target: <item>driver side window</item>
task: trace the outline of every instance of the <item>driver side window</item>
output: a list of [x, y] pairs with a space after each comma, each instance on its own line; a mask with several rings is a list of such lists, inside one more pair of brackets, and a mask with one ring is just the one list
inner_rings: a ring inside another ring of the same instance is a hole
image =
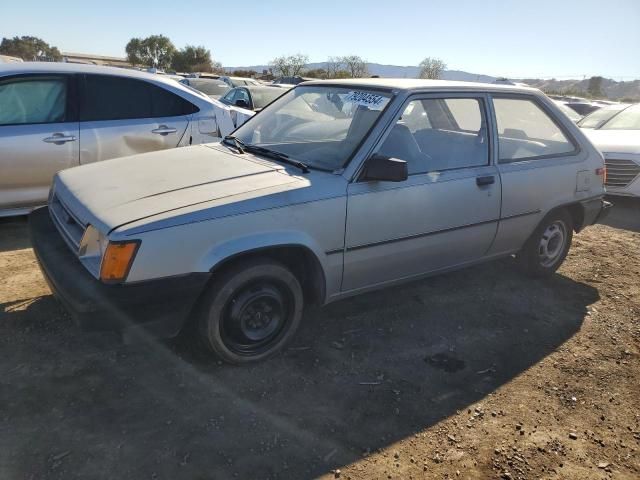
[[391, 130], [378, 152], [382, 155], [406, 161], [409, 175], [487, 165], [489, 164], [489, 151], [486, 119], [482, 100], [478, 98], [430, 98], [409, 102], [401, 116]]

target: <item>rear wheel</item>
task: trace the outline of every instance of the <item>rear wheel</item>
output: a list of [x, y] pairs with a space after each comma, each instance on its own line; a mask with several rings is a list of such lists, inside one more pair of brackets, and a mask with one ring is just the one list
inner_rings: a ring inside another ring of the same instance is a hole
[[542, 277], [551, 275], [560, 267], [567, 255], [571, 245], [573, 233], [573, 225], [572, 218], [566, 210], [559, 210], [548, 215], [539, 225], [518, 255], [518, 259], [525, 272], [536, 277]]
[[303, 295], [301, 286], [295, 275], [283, 265], [270, 259], [255, 259], [237, 265], [226, 271], [211, 286], [203, 299], [198, 318], [198, 335], [205, 348], [227, 362], [238, 364], [244, 364], [259, 361], [281, 350], [294, 334], [301, 320], [303, 307]]

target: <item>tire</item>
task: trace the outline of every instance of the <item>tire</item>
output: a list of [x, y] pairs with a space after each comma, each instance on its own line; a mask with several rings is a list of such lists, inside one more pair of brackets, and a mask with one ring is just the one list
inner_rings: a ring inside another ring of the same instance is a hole
[[569, 213], [565, 209], [552, 212], [546, 216], [533, 233], [517, 256], [521, 268], [529, 275], [533, 277], [547, 277], [555, 273], [566, 257], [571, 245], [573, 234], [573, 222]]
[[282, 264], [267, 258], [260, 258], [242, 262], [225, 271], [212, 283], [203, 296], [196, 320], [196, 333], [200, 342], [208, 352], [229, 363], [240, 365], [258, 362], [280, 351], [294, 335], [301, 321], [304, 301], [302, 288], [296, 276]]

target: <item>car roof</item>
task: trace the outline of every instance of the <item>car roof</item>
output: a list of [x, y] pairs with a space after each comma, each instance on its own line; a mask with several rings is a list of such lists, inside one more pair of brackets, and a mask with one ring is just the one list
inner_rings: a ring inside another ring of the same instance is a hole
[[229, 85], [223, 81], [219, 79], [210, 78], [206, 77], [197, 77], [195, 78], [185, 78], [189, 83], [193, 82], [194, 83], [214, 83], [220, 85]]
[[362, 78], [360, 79], [324, 80], [316, 80], [302, 83], [298, 85], [331, 85], [349, 87], [379, 88], [384, 89], [405, 90], [409, 91], [416, 90], [472, 90], [531, 93], [540, 93], [540, 90], [534, 88], [514, 85], [492, 84], [485, 83], [439, 80], [414, 79], [398, 78]]
[[257, 92], [268, 91], [266, 92], [275, 91], [281, 91], [286, 88], [278, 86], [262, 85], [240, 85], [242, 86], [234, 87], [234, 89], [246, 89], [252, 92]]
[[169, 75], [149, 73], [132, 69], [94, 65], [90, 64], [79, 64], [60, 62], [24, 62], [22, 63], [0, 64], [0, 77], [18, 74], [45, 73], [55, 74], [56, 73], [64, 73], [71, 74], [75, 73], [86, 74], [108, 75], [117, 76], [123, 78], [131, 78], [149, 81], [153, 83], [166, 85], [171, 89], [180, 91], [187, 94], [191, 97], [195, 96], [202, 100], [210, 101], [207, 96], [191, 89], [188, 85], [181, 83], [176, 79]]
[[171, 76], [162, 74], [154, 74], [132, 69], [86, 64], [80, 64], [60, 62], [25, 62], [21, 63], [0, 64], [0, 75], [18, 74], [25, 73], [81, 73], [92, 74], [115, 75], [123, 77], [144, 79], [157, 81], [172, 82], [176, 82]]

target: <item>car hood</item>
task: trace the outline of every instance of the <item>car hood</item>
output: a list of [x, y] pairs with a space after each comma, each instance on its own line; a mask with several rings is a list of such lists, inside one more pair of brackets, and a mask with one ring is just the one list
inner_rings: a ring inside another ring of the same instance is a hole
[[617, 153], [640, 154], [640, 131], [636, 130], [606, 130], [582, 129], [582, 131], [591, 141], [597, 149], [604, 153]]
[[55, 194], [83, 224], [91, 224], [106, 233], [125, 224], [164, 213], [243, 195], [253, 191], [257, 194], [294, 188], [305, 179], [289, 173], [279, 164], [267, 161], [247, 153], [239, 155], [218, 144], [210, 144], [168, 150], [115, 159], [65, 170], [58, 173], [54, 182]]

